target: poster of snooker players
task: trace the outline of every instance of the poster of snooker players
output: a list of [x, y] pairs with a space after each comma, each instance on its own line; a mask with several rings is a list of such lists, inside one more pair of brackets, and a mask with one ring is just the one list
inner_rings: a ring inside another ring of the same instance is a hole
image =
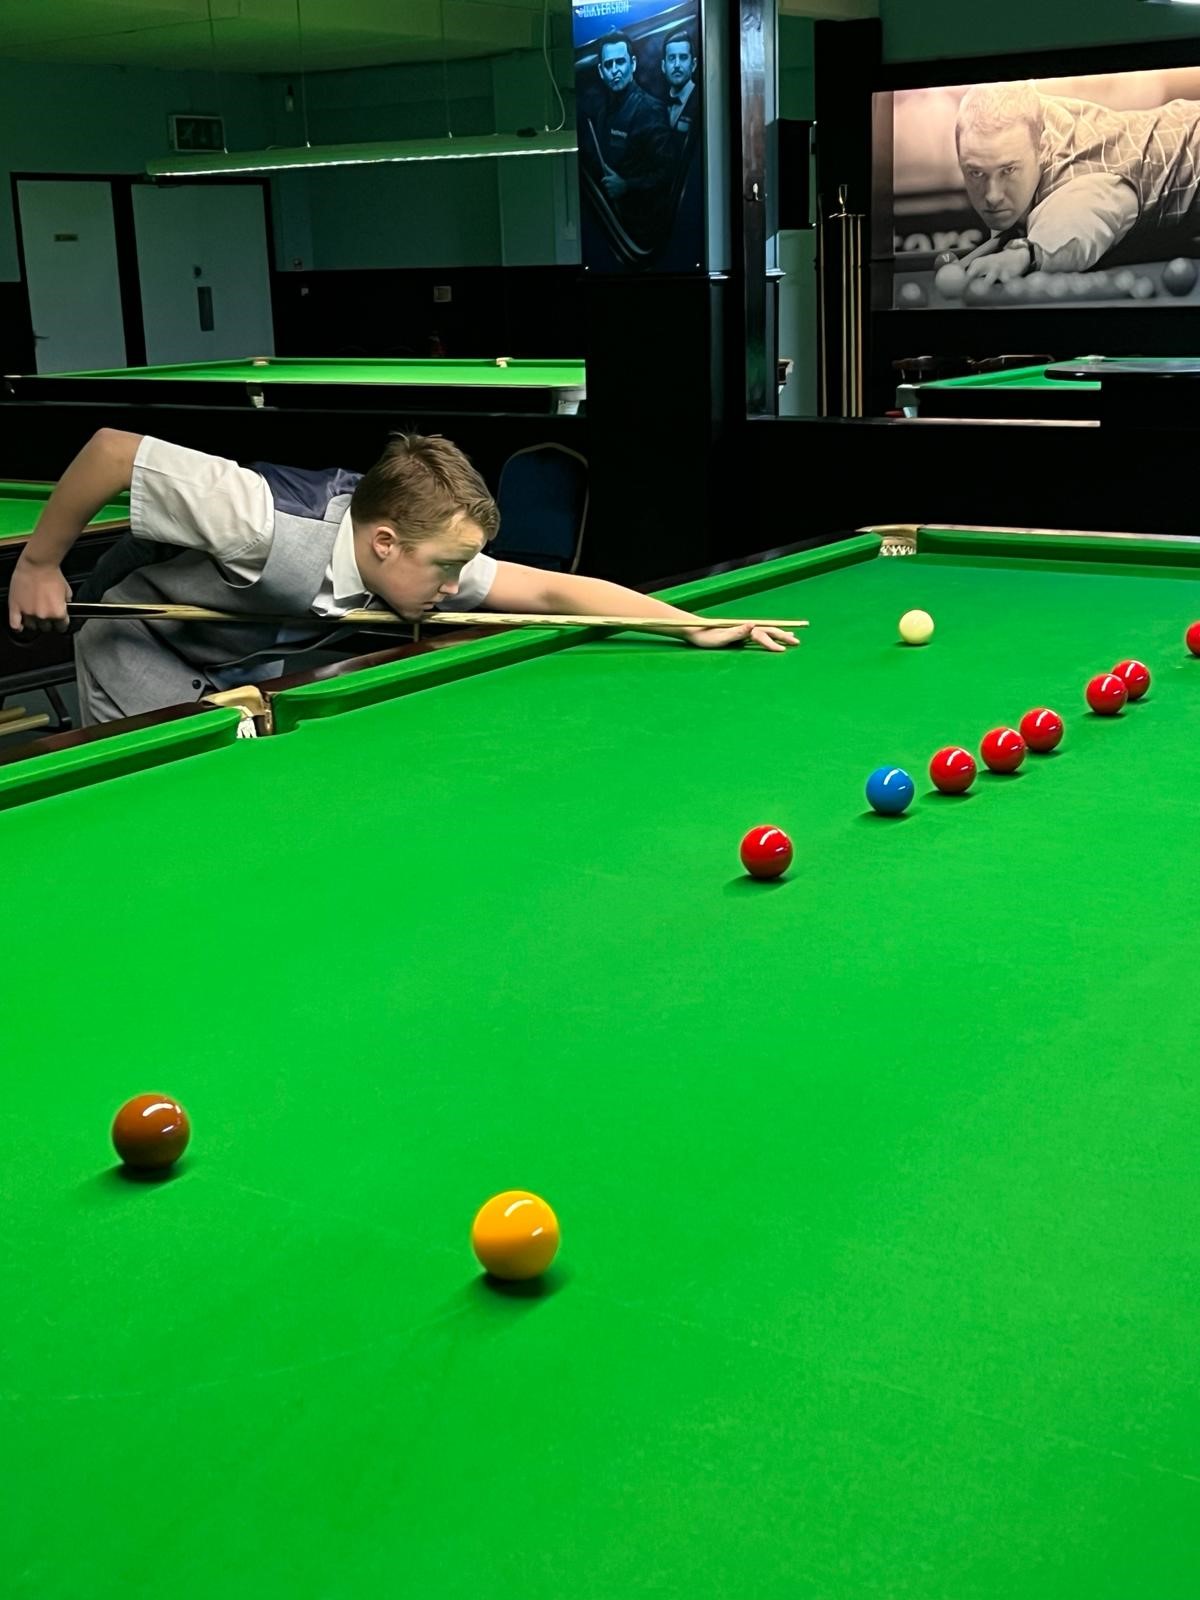
[[703, 128], [703, 83], [699, 0], [663, 5], [661, 0], [573, 0], [572, 16], [581, 199], [582, 259], [586, 269], [605, 273], [678, 272], [700, 269], [704, 263]]
[[903, 90], [875, 96], [876, 169], [894, 179], [878, 188], [873, 240], [876, 256], [893, 259], [892, 303], [896, 308], [1106, 305], [1200, 305], [1200, 67]]

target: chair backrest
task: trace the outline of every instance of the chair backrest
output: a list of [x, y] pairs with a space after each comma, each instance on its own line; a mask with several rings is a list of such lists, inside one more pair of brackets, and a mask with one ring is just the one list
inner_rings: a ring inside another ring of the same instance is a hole
[[548, 442], [521, 449], [508, 458], [502, 469], [496, 495], [502, 524], [490, 552], [496, 556], [551, 570], [575, 572], [580, 559], [588, 509], [588, 465], [585, 456], [560, 444]]

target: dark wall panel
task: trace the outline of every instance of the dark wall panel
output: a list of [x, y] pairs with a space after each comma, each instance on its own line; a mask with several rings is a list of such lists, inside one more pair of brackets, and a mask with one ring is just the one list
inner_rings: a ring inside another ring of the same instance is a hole
[[[574, 267], [450, 268], [294, 273], [276, 273], [272, 284], [277, 354], [293, 356], [426, 356], [436, 352], [434, 341], [450, 356], [578, 357], [583, 354], [585, 334], [578, 269]], [[450, 301], [434, 301], [437, 287], [450, 288]]]

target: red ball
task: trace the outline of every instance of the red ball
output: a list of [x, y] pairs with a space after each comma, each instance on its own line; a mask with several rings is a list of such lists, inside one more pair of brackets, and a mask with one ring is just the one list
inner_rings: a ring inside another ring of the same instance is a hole
[[792, 863], [794, 851], [790, 838], [779, 828], [772, 826], [762, 826], [751, 829], [743, 838], [740, 848], [741, 861], [745, 869], [752, 877], [763, 880], [775, 879], [782, 875]]
[[118, 1111], [112, 1127], [112, 1140], [118, 1155], [127, 1166], [143, 1170], [160, 1169], [170, 1166], [184, 1153], [190, 1137], [190, 1124], [186, 1113], [180, 1105], [169, 1097], [157, 1094], [142, 1094], [128, 1101]]
[[991, 772], [1007, 774], [1017, 771], [1023, 762], [1026, 754], [1026, 743], [1019, 732], [1009, 727], [1000, 727], [986, 734], [981, 745], [981, 758]]
[[1047, 708], [1036, 708], [1025, 714], [1020, 723], [1020, 732], [1029, 750], [1038, 753], [1047, 753], [1055, 749], [1063, 737], [1064, 725], [1062, 718], [1055, 712]]
[[1087, 703], [1096, 714], [1106, 716], [1115, 716], [1123, 709], [1128, 699], [1128, 690], [1123, 680], [1112, 673], [1104, 673], [1096, 676], [1089, 681], [1085, 690]]
[[1143, 663], [1132, 659], [1127, 659], [1118, 663], [1112, 670], [1114, 675], [1122, 679], [1126, 686], [1129, 700], [1134, 701], [1139, 700], [1145, 696], [1151, 684], [1151, 674]]
[[1191, 624], [1188, 628], [1185, 636], [1185, 640], [1188, 650], [1195, 656], [1200, 656], [1200, 621]]
[[931, 781], [940, 792], [948, 794], [960, 794], [969, 789], [976, 775], [976, 763], [968, 751], [959, 747], [946, 747], [936, 753], [931, 760], [929, 770]]

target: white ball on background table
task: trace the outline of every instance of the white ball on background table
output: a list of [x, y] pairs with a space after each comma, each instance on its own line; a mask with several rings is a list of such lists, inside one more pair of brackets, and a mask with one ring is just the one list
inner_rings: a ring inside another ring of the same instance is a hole
[[898, 625], [900, 637], [907, 645], [924, 645], [932, 638], [935, 628], [933, 618], [924, 610], [915, 609], [907, 612], [901, 617]]

